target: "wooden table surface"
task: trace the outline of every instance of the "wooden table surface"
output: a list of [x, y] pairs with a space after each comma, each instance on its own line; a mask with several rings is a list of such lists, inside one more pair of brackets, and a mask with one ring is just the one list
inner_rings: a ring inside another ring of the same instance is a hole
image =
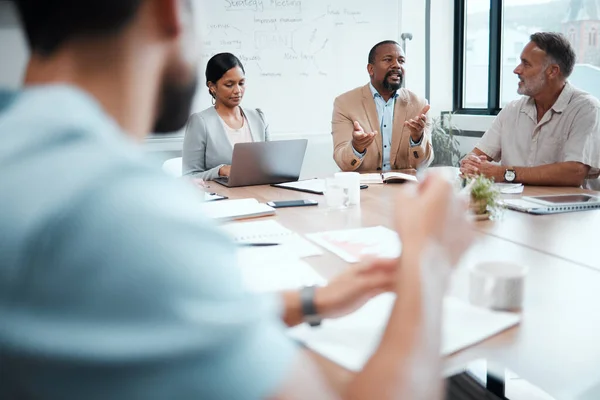
[[[475, 359], [484, 358], [505, 366], [559, 399], [578, 395], [600, 380], [600, 261], [594, 246], [600, 246], [600, 210], [544, 216], [535, 216], [506, 210], [500, 220], [477, 222], [474, 227], [478, 232], [478, 239], [456, 270], [451, 284], [451, 294], [466, 300], [468, 292], [468, 268], [478, 261], [511, 261], [528, 266], [522, 324], [446, 358], [447, 367], [460, 366]], [[275, 219], [284, 226], [303, 234], [335, 229], [347, 229], [380, 225], [393, 228], [391, 217], [395, 208], [403, 206], [395, 202], [395, 195], [402, 185], [371, 185], [361, 192], [361, 205], [341, 210], [328, 210], [323, 196], [265, 186], [258, 186], [228, 189], [212, 182], [209, 190], [234, 198], [252, 197], [264, 202], [275, 200], [312, 199], [319, 201], [319, 206], [278, 209]], [[322, 276], [331, 277], [348, 265], [338, 257], [324, 250], [324, 255], [306, 259]], [[582, 190], [561, 188], [526, 188], [524, 195], [567, 193]], [[331, 369], [343, 379], [347, 379], [349, 372], [331, 364]]]
[[[600, 270], [600, 210], [549, 215], [534, 215], [507, 210], [500, 221], [489, 221], [476, 225], [480, 231], [569, 261]], [[587, 190], [571, 188], [526, 187], [523, 196], [547, 195], [561, 193], [595, 193]], [[519, 196], [504, 196], [508, 198]]]

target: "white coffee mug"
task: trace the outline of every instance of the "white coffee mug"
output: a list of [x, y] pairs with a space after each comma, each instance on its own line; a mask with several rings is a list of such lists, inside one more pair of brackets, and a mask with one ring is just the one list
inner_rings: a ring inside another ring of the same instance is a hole
[[325, 179], [325, 200], [328, 208], [333, 209], [341, 209], [346, 208], [349, 204], [349, 198], [348, 191], [346, 183], [336, 177], [329, 177]]
[[357, 172], [339, 172], [334, 175], [348, 190], [348, 205], [356, 205], [360, 203], [360, 174]]
[[499, 310], [517, 310], [522, 308], [524, 293], [525, 277], [529, 268], [524, 266], [512, 263], [504, 262], [483, 262], [475, 265], [470, 269], [469, 300], [474, 305]]

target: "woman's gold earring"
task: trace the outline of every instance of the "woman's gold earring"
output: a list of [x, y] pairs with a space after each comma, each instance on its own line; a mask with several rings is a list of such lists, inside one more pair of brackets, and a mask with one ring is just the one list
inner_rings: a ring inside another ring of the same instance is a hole
[[216, 100], [214, 96], [215, 95], [211, 96], [212, 100], [210, 101], [212, 101], [212, 105], [215, 105], [216, 104]]

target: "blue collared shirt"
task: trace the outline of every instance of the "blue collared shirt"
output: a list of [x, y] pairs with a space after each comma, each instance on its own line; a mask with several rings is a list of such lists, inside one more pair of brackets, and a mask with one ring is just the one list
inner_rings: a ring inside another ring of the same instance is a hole
[[[379, 129], [382, 139], [382, 153], [383, 157], [382, 164], [382, 170], [387, 171], [391, 169], [391, 148], [393, 132], [393, 126], [395, 103], [399, 95], [397, 92], [386, 102], [371, 83], [369, 83], [369, 87], [374, 99], [378, 115], [379, 123]], [[421, 145], [422, 139], [419, 142], [415, 143], [411, 136], [410, 141], [410, 147]], [[366, 149], [363, 153], [360, 153], [354, 149], [353, 149], [356, 156], [362, 159], [366, 153]]]
[[15, 92], [0, 92], [0, 155], [2, 191], [0, 205], [0, 369], [7, 379], [0, 379], [0, 399], [28, 397], [66, 399], [263, 399], [272, 396], [282, 385], [299, 350], [287, 336], [278, 315], [281, 306], [276, 296], [246, 293], [236, 262], [234, 244], [199, 211], [200, 193], [188, 183], [165, 176], [158, 163], [148, 161], [140, 148], [132, 144], [92, 97], [72, 87], [47, 86]]
[[383, 157], [382, 164], [382, 170], [386, 171], [391, 169], [390, 151], [392, 142], [393, 126], [395, 102], [399, 95], [397, 92], [386, 102], [383, 98], [377, 91], [371, 83], [369, 83], [369, 87], [374, 98], [379, 120], [380, 130], [382, 138], [382, 153]]

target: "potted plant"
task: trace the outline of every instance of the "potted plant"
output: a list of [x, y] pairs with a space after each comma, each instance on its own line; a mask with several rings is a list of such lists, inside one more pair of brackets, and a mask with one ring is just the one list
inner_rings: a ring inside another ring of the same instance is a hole
[[452, 113], [444, 113], [438, 118], [433, 118], [432, 125], [432, 144], [434, 152], [434, 159], [431, 165], [434, 166], [449, 166], [458, 167], [460, 160], [462, 157], [459, 147], [459, 143], [455, 136], [455, 132], [459, 132], [461, 131], [452, 124]]
[[494, 185], [494, 181], [482, 175], [476, 176], [478, 177], [471, 178], [467, 181], [467, 185], [470, 189], [470, 209], [477, 219], [487, 219], [501, 209], [500, 200], [500, 192]]

